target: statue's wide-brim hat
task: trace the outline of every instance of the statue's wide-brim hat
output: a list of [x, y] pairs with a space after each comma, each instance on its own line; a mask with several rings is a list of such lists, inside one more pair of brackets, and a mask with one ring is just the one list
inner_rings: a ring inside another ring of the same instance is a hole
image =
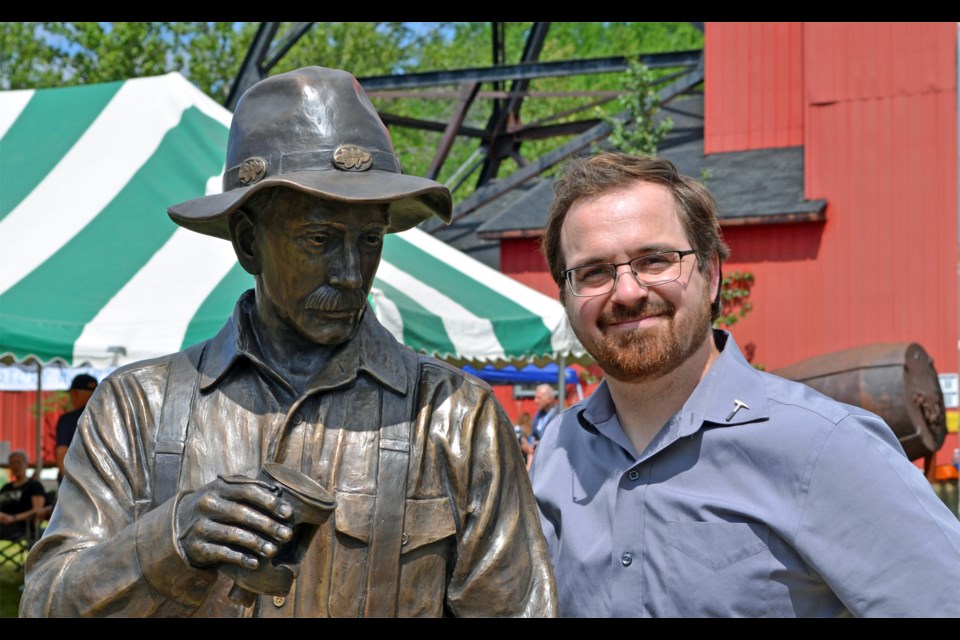
[[452, 210], [452, 196], [446, 187], [430, 179], [403, 174], [386, 127], [358, 81], [346, 71], [313, 66], [265, 78], [246, 91], [237, 104], [229, 133], [222, 193], [192, 199], [168, 208], [169, 216], [182, 227], [228, 240], [227, 218], [257, 191], [270, 187], [286, 187], [331, 200], [351, 203], [388, 205], [391, 233], [406, 230], [435, 215], [449, 223]]

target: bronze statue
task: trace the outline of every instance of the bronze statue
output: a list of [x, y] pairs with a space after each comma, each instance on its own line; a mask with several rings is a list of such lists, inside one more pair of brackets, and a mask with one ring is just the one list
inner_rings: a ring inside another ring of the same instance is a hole
[[434, 214], [449, 222], [452, 201], [448, 189], [433, 181], [403, 174], [387, 131], [356, 79], [343, 70], [309, 67], [267, 78], [248, 90], [237, 106], [229, 136], [223, 192], [171, 206], [168, 214], [182, 227], [232, 241], [241, 266], [255, 276], [255, 289], [244, 294], [219, 335], [179, 353], [122, 367], [103, 381], [87, 407], [68, 453], [58, 505], [45, 535], [30, 554], [20, 616], [205, 616], [228, 617], [553, 616], [557, 595], [534, 499], [510, 421], [484, 382], [399, 344], [379, 323], [366, 302], [381, 255], [383, 234], [405, 230]]

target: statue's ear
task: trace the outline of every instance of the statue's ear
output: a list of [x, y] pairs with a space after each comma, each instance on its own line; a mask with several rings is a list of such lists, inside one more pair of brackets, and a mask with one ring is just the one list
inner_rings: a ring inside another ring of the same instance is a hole
[[239, 262], [246, 271], [252, 275], [259, 275], [261, 267], [257, 244], [257, 224], [250, 214], [241, 208], [232, 213], [228, 221], [230, 237]]

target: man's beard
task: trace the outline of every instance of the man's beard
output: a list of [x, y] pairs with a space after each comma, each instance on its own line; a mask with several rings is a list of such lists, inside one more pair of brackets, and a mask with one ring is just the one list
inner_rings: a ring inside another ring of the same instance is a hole
[[[703, 298], [692, 315], [677, 322], [676, 317], [676, 308], [672, 303], [660, 298], [655, 299], [649, 296], [632, 307], [616, 306], [600, 315], [596, 323], [596, 332], [589, 333], [572, 324], [575, 333], [583, 346], [607, 375], [619, 381], [635, 383], [648, 381], [671, 372], [691, 357], [704, 343], [711, 330], [711, 302], [706, 289]], [[638, 319], [658, 314], [667, 321], [655, 327], [622, 332], [610, 331], [606, 328], [613, 323]]]
[[304, 303], [304, 309], [334, 312], [357, 311], [364, 307], [366, 300], [366, 293], [359, 289], [341, 289], [329, 286], [321, 286], [311, 293]]

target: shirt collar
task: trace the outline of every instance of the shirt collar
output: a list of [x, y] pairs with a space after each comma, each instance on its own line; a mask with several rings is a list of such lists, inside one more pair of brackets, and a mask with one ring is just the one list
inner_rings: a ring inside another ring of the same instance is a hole
[[714, 339], [720, 354], [684, 405], [681, 411], [680, 436], [690, 435], [700, 429], [702, 423], [710, 423], [715, 426], [730, 426], [765, 420], [769, 417], [764, 383], [761, 374], [746, 360], [731, 334], [725, 330], [713, 329]]
[[[359, 327], [352, 337], [337, 347], [324, 367], [316, 372], [308, 387], [308, 392], [327, 390], [349, 384], [363, 371], [384, 385], [401, 394], [406, 394], [408, 387], [408, 376], [401, 353], [402, 346], [377, 320], [372, 309], [368, 306]], [[201, 369], [200, 387], [204, 392], [218, 384], [238, 361], [246, 359], [276, 378], [282, 380], [262, 355], [252, 322], [256, 291], [248, 290], [241, 295], [229, 320], [205, 348]]]
[[[728, 331], [713, 329], [714, 339], [720, 354], [699, 383], [678, 414], [671, 419], [670, 424], [679, 426], [677, 437], [688, 436], [698, 431], [705, 422], [718, 426], [730, 426], [768, 419], [767, 401], [761, 374], [746, 361], [732, 335]], [[581, 427], [596, 429], [628, 450], [633, 451], [619, 423], [608, 387], [604, 379], [588, 399], [578, 416]]]

